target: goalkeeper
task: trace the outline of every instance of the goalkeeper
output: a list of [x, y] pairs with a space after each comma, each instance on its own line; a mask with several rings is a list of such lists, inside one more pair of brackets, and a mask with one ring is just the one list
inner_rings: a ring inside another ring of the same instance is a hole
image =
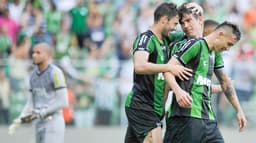
[[22, 123], [29, 123], [34, 121], [36, 125], [36, 143], [64, 143], [64, 137], [65, 123], [62, 114], [62, 108], [68, 106], [67, 90], [64, 76], [61, 70], [56, 66], [50, 63], [52, 56], [52, 48], [48, 44], [44, 43], [39, 43], [33, 48], [33, 52], [32, 59], [33, 57], [33, 62], [36, 66], [32, 73], [30, 77], [30, 88], [31, 94], [29, 95], [27, 103], [22, 112], [18, 118], [14, 120], [13, 124], [9, 128], [9, 132], [10, 134], [14, 133], [15, 129]]

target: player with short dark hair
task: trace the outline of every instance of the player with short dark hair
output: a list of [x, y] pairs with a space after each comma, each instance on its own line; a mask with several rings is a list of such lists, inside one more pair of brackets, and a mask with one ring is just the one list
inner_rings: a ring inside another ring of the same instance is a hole
[[165, 81], [163, 76], [163, 72], [172, 72], [176, 76], [187, 79], [190, 74], [189, 72], [190, 70], [181, 66], [172, 65], [167, 63], [167, 52], [170, 41], [169, 41], [168, 37], [171, 31], [175, 30], [178, 23], [178, 15], [176, 5], [172, 3], [163, 3], [157, 7], [154, 13], [154, 23], [152, 27], [147, 31], [141, 34], [135, 39], [133, 47], [134, 78], [134, 84], [132, 90], [127, 97], [126, 102], [125, 109], [128, 120], [128, 125], [126, 134], [125, 139], [125, 143], [150, 143], [148, 142], [160, 143], [162, 142], [161, 127], [161, 121], [165, 113], [164, 108], [165, 99], [164, 95]]
[[207, 36], [208, 35], [213, 31], [214, 31], [219, 24], [218, 22], [210, 19], [208, 19], [204, 21], [204, 25], [203, 36]]
[[[222, 87], [224, 93], [237, 112], [237, 118], [239, 125], [240, 131], [243, 131], [246, 127], [247, 122], [242, 109], [237, 98], [236, 93], [230, 80], [223, 71], [223, 67], [217, 69], [215, 63], [216, 53], [217, 53], [229, 50], [232, 46], [240, 40], [241, 33], [237, 26], [229, 22], [223, 22], [209, 35], [203, 38], [193, 39], [188, 40], [174, 55], [169, 62], [171, 64], [180, 64], [186, 67], [193, 69], [193, 75], [189, 80], [185, 81], [177, 79], [170, 73], [165, 73], [166, 82], [172, 87], [175, 95], [171, 106], [169, 128], [170, 128], [169, 137], [172, 143], [190, 143], [205, 142], [209, 143], [214, 142], [223, 143], [224, 140], [218, 128], [211, 105], [211, 97], [210, 86], [213, 73], [216, 75]], [[189, 104], [181, 103], [175, 98], [180, 98], [185, 95], [190, 95], [193, 101]]]

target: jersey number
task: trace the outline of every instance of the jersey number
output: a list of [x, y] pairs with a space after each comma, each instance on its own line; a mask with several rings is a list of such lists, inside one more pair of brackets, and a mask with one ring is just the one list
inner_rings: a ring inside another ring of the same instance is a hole
[[146, 36], [148, 35], [142, 35], [141, 39], [140, 37], [139, 46], [140, 46], [144, 43], [145, 43], [148, 37]]

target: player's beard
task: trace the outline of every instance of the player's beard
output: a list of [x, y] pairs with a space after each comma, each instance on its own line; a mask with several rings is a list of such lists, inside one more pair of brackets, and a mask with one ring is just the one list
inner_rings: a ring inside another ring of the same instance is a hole
[[164, 29], [162, 32], [162, 36], [164, 37], [168, 37], [170, 32], [172, 31], [170, 30]]

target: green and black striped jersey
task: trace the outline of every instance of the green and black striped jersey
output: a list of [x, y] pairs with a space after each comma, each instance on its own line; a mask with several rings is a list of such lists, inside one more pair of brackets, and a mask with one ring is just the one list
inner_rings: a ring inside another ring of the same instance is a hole
[[192, 108], [188, 109], [189, 108], [181, 108], [178, 104], [174, 95], [173, 97], [172, 104], [170, 109], [168, 112], [168, 116], [176, 116], [191, 117], [205, 119], [209, 119], [213, 120], [215, 119], [211, 105], [211, 81], [214, 69], [223, 68], [224, 64], [220, 53], [215, 53], [215, 51], [210, 51], [206, 42], [203, 38], [198, 39], [191, 39], [184, 42], [182, 46], [177, 49], [173, 56], [183, 65], [193, 70], [193, 76], [188, 80], [182, 81], [176, 77], [176, 79], [181, 88], [186, 91], [191, 95], [193, 100], [192, 103]]
[[[169, 59], [185, 44], [189, 39], [193, 39], [191, 38], [190, 38], [185, 35], [177, 39], [172, 42], [171, 42], [168, 55], [168, 59]], [[218, 58], [215, 58], [215, 69], [218, 68], [222, 68], [224, 66], [222, 62], [223, 62], [222, 58], [222, 54], [220, 53], [216, 53], [216, 57]], [[221, 67], [218, 67], [219, 66]]]
[[[126, 100], [126, 107], [127, 107], [149, 111], [153, 111], [156, 112], [161, 117], [164, 113], [164, 94], [165, 82], [164, 78], [163, 73], [149, 74], [136, 74], [134, 71], [134, 84], [132, 90], [129, 94]], [[163, 42], [161, 43], [158, 39], [152, 32], [152, 31], [149, 30], [139, 35], [136, 39], [133, 46], [133, 54], [137, 51], [145, 51], [149, 53], [148, 63], [149, 62], [159, 64], [163, 64], [167, 63], [167, 52], [169, 45], [170, 42], [168, 38], [164, 38]]]
[[181, 37], [182, 38], [177, 39], [170, 44], [170, 48], [168, 49], [170, 49], [168, 55], [168, 59], [172, 59], [171, 58], [179, 49], [181, 47], [190, 39], [192, 38], [189, 38], [185, 35]]

